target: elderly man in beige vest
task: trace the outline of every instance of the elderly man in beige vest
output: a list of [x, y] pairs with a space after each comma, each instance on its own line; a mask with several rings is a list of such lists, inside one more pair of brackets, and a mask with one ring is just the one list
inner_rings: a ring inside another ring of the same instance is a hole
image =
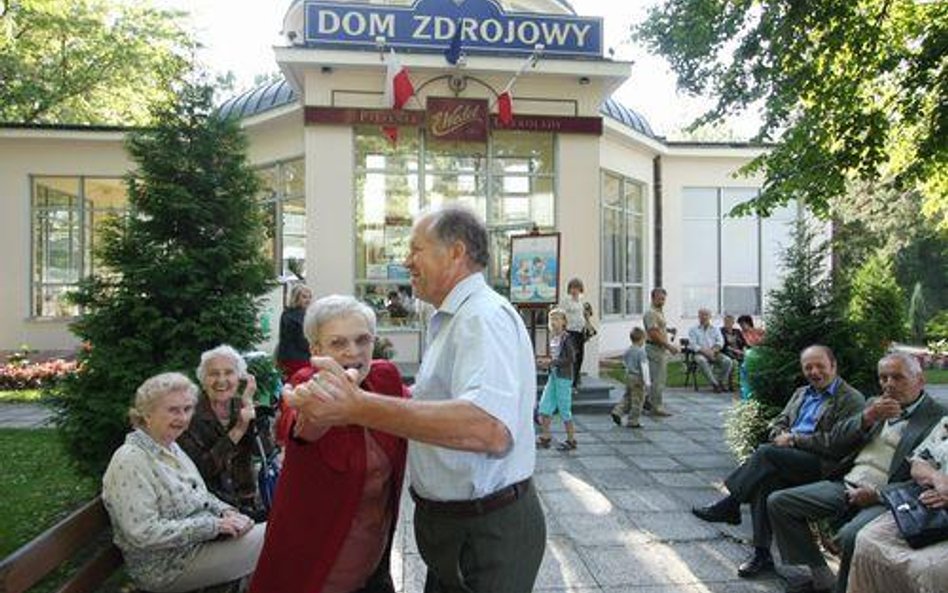
[[[862, 412], [841, 423], [833, 433], [833, 446], [851, 450], [852, 468], [839, 480], [825, 480], [776, 492], [770, 495], [766, 504], [781, 558], [785, 563], [810, 566], [812, 581], [788, 584], [789, 593], [835, 590], [839, 593], [846, 592], [848, 572], [856, 535], [861, 528], [884, 511], [880, 491], [910, 480], [910, 465], [906, 459], [945, 413], [945, 409], [924, 392], [924, 377], [918, 361], [909, 354], [895, 353], [881, 358], [878, 367], [881, 396], [870, 400]], [[842, 553], [838, 577], [834, 578], [811, 534], [808, 521], [827, 518], [842, 518], [845, 522], [837, 533]]]

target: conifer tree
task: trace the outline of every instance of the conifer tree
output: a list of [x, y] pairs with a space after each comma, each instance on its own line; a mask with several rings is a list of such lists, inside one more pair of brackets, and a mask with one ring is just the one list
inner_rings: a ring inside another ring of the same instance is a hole
[[796, 388], [805, 382], [799, 363], [799, 353], [806, 347], [813, 344], [822, 344], [830, 347], [836, 354], [839, 374], [859, 388], [872, 387], [876, 360], [869, 361], [868, 369], [856, 343], [854, 326], [846, 315], [848, 295], [835, 281], [830, 271], [827, 244], [819, 240], [814, 229], [810, 228], [806, 221], [799, 221], [795, 226], [792, 243], [783, 254], [784, 279], [780, 287], [770, 293], [768, 312], [765, 316], [766, 333], [763, 344], [755, 349], [757, 355], [752, 366], [747, 369], [754, 397], [773, 411], [784, 406]]
[[235, 121], [218, 119], [212, 106], [212, 90], [206, 85], [190, 83], [179, 92], [176, 102], [155, 109], [155, 126], [131, 134], [126, 146], [138, 168], [128, 176], [129, 212], [105, 226], [98, 254], [105, 270], [83, 283], [75, 297], [83, 312], [72, 328], [86, 345], [79, 357], [80, 371], [54, 394], [57, 424], [81, 470], [91, 475], [99, 475], [128, 430], [126, 412], [138, 385], [146, 378], [161, 371], [176, 370], [190, 373], [198, 365], [200, 352], [224, 342], [246, 350], [262, 338], [256, 323], [260, 297], [269, 289], [272, 270], [263, 253], [264, 230], [263, 213], [255, 201], [259, 181], [246, 158], [246, 141]]

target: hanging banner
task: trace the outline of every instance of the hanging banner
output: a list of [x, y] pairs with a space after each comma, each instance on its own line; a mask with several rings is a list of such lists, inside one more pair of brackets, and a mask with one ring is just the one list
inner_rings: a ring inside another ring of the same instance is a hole
[[475, 54], [529, 55], [541, 46], [544, 54], [569, 57], [602, 58], [602, 19], [598, 17], [507, 12], [492, 0], [419, 0], [411, 7], [386, 6], [377, 4], [340, 3], [317, 0], [305, 0], [305, 44], [309, 46], [358, 46], [375, 49], [381, 38], [391, 47], [425, 49], [443, 51], [451, 45], [456, 33], [460, 27], [459, 43], [464, 52]]
[[479, 142], [486, 142], [488, 135], [488, 103], [486, 99], [467, 99], [443, 97], [428, 97], [426, 105], [427, 121], [427, 127], [430, 137], [440, 140], [445, 140]]

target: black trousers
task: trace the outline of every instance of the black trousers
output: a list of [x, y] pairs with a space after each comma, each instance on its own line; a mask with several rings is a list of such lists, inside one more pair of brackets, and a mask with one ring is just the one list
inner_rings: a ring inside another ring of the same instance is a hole
[[770, 548], [773, 537], [773, 533], [766, 506], [768, 496], [774, 491], [822, 480], [821, 467], [821, 458], [815, 454], [788, 447], [780, 447], [770, 444], [763, 444], [744, 463], [728, 476], [725, 483], [732, 497], [743, 503], [750, 503], [755, 547]]
[[584, 358], [584, 351], [585, 339], [582, 331], [567, 331], [568, 335], [573, 341], [575, 352], [575, 358], [573, 366], [573, 386], [577, 388], [580, 384], [580, 370], [582, 366]]
[[535, 488], [532, 484], [523, 496], [507, 506], [483, 515], [464, 517], [456, 517], [415, 507], [414, 524], [416, 539], [420, 554], [428, 569], [424, 593], [528, 593], [532, 591], [545, 549], [546, 535], [545, 519]]

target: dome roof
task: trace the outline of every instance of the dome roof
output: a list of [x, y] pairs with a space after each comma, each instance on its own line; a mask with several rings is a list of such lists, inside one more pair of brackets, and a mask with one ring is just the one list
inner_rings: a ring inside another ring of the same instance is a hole
[[296, 102], [298, 98], [295, 90], [284, 77], [276, 81], [265, 84], [228, 99], [219, 107], [218, 112], [222, 117], [227, 118], [233, 117], [241, 119]]
[[[220, 106], [218, 112], [223, 117], [234, 117], [241, 119], [262, 113], [270, 110], [297, 102], [298, 98], [296, 91], [284, 78], [250, 90], [229, 99]], [[615, 98], [609, 97], [600, 108], [600, 114], [613, 119], [633, 130], [649, 137], [657, 138], [646, 118], [639, 113], [618, 102]]]
[[650, 125], [644, 116], [620, 103], [615, 98], [611, 97], [603, 103], [600, 109], [601, 114], [611, 118], [642, 134], [653, 138], [657, 138]]

